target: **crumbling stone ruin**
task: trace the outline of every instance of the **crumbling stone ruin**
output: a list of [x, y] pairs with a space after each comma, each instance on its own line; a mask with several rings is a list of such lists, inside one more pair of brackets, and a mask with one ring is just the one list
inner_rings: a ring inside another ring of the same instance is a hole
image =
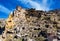
[[48, 12], [40, 10], [36, 10], [32, 8], [30, 9], [24, 9], [18, 6], [17, 6], [16, 10], [15, 10], [12, 12], [11, 13], [8, 18], [7, 18], [5, 22], [6, 24], [5, 25], [5, 29], [2, 34], [0, 40], [3, 41], [60, 41], [60, 11], [59, 10], [53, 11], [48, 11]]

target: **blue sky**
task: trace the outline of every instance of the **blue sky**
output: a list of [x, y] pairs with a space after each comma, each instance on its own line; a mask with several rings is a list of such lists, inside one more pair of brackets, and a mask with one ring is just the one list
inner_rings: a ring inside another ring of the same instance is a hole
[[12, 12], [16, 7], [17, 6], [19, 5], [20, 6], [23, 8], [27, 8], [25, 9], [30, 8], [35, 8], [37, 10], [42, 10], [46, 11], [44, 10], [48, 11], [49, 10], [60, 9], [60, 0], [0, 0], [0, 18], [7, 18], [9, 16], [10, 12]]

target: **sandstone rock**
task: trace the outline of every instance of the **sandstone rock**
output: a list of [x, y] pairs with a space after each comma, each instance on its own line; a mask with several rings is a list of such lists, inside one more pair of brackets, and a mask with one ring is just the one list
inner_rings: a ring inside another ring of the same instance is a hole
[[[50, 11], [50, 12], [41, 11], [42, 10], [28, 9], [26, 10], [26, 9], [24, 9], [18, 6], [17, 6], [16, 10], [13, 11], [13, 12], [12, 11], [8, 18], [7, 18], [7, 20], [6, 19], [5, 30], [3, 34], [3, 36], [5, 36], [5, 39], [3, 41], [8, 41], [11, 40], [11, 41], [16, 41], [17, 40], [18, 41], [19, 39], [22, 38], [22, 40], [21, 41], [24, 39], [28, 41], [44, 41], [45, 39], [48, 39], [48, 35], [50, 38], [51, 36], [57, 36], [57, 28], [60, 27], [59, 21], [60, 22], [59, 18], [60, 16], [57, 16], [60, 15], [60, 14], [57, 15], [56, 12], [53, 11]], [[8, 38], [9, 40], [7, 40]], [[38, 40], [38, 39], [40, 39]], [[41, 33], [42, 32], [42, 33]], [[29, 38], [28, 37], [29, 37]], [[3, 39], [3, 38], [2, 39]], [[17, 40], [18, 39], [18, 40]], [[36, 40], [35, 39], [36, 39]]]

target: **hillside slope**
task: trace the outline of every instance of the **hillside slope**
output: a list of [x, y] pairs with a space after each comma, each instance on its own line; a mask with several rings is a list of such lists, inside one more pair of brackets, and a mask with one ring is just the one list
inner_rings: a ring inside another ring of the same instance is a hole
[[[11, 13], [8, 18], [7, 18], [5, 22], [5, 27], [4, 25], [5, 29], [1, 35], [1, 36], [0, 40], [3, 41], [54, 41], [52, 40], [57, 41], [57, 36], [58, 38], [59, 39], [60, 38], [59, 34], [60, 36], [59, 32], [60, 34], [60, 11], [58, 10], [53, 10], [46, 12], [47, 11], [38, 10], [32, 9], [34, 8], [28, 9], [24, 9], [18, 6], [17, 6], [16, 10], [15, 10], [12, 12]], [[57, 34], [58, 34], [59, 35], [57, 35]]]

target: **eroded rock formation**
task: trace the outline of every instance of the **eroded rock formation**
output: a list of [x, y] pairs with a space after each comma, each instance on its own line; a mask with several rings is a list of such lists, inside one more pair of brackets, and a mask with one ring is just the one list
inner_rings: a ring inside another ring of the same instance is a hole
[[[50, 11], [48, 12], [39, 10], [31, 9], [27, 9], [27, 10], [22, 8], [18, 6], [17, 6], [16, 10], [15, 10], [11, 13], [6, 21], [5, 28], [5, 30], [1, 37], [2, 39], [2, 41], [53, 41], [53, 40], [58, 38], [56, 38], [57, 36], [57, 30], [59, 29], [60, 31], [60, 13], [59, 15], [60, 10], [59, 12], [57, 11]], [[53, 38], [52, 39], [52, 40], [49, 39]], [[58, 34], [60, 33], [58, 30], [59, 33]], [[58, 12], [58, 13], [57, 14], [57, 12]]]

